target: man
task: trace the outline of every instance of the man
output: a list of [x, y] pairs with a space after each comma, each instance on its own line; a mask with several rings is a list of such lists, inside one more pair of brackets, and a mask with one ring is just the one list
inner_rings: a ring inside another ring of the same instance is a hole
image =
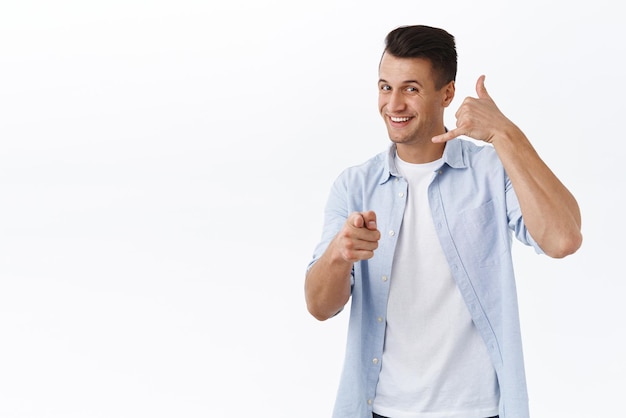
[[[441, 29], [424, 26], [399, 27], [388, 34], [379, 69], [379, 109], [391, 140], [390, 148], [361, 165], [346, 169], [333, 184], [325, 212], [324, 231], [304, 279], [307, 307], [314, 317], [323, 321], [339, 313], [351, 297], [350, 317], [345, 362], [333, 416], [355, 418], [375, 417], [484, 418], [488, 417], [513, 418], [529, 417], [511, 247], [512, 235], [538, 252], [558, 259], [573, 253], [581, 246], [581, 219], [577, 202], [537, 154], [522, 131], [499, 111], [486, 89], [482, 75], [476, 83], [477, 98], [467, 97], [456, 113], [457, 127], [448, 131], [444, 125], [444, 111], [454, 99], [457, 58], [454, 36]], [[461, 135], [486, 142], [483, 146], [461, 139]]]

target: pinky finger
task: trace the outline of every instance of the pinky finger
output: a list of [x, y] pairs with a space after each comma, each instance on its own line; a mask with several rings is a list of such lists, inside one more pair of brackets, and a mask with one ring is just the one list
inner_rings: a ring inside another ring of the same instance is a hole
[[443, 134], [436, 136], [432, 138], [432, 142], [437, 143], [441, 143], [446, 142], [464, 134], [458, 129], [453, 129]]

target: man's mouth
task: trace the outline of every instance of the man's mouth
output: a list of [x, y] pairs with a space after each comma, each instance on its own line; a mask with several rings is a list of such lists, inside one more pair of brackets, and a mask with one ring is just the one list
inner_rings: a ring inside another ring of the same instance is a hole
[[412, 118], [410, 117], [397, 117], [389, 116], [390, 120], [395, 123], [403, 123], [408, 121]]

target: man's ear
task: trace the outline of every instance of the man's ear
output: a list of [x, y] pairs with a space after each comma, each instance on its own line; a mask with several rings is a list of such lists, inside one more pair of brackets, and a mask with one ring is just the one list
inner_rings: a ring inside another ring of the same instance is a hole
[[448, 107], [452, 101], [455, 95], [455, 80], [451, 81], [445, 86], [442, 89], [443, 94], [442, 99], [442, 106], [444, 107]]

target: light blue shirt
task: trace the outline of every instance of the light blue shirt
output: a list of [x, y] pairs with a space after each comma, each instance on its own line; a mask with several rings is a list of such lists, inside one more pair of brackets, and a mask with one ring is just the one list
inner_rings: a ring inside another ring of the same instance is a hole
[[[486, 345], [497, 375], [500, 391], [499, 417], [504, 418], [527, 418], [529, 414], [515, 280], [511, 253], [512, 235], [524, 244], [533, 246], [538, 254], [542, 252], [525, 227], [518, 201], [508, 177], [493, 147], [489, 145], [482, 146], [457, 138], [446, 143], [441, 166], [434, 171], [428, 194], [433, 219], [439, 240], [453, 276], [477, 328]], [[388, 149], [363, 164], [346, 169], [333, 184], [326, 207], [322, 239], [315, 249], [310, 266], [322, 255], [329, 243], [343, 226], [349, 214], [355, 211], [375, 211], [381, 237], [373, 258], [355, 263], [353, 267], [350, 316], [345, 359], [333, 416], [337, 418], [370, 418], [382, 361], [389, 285], [393, 277], [392, 264], [406, 202], [407, 182], [398, 174], [394, 162], [396, 149], [394, 143]]]

